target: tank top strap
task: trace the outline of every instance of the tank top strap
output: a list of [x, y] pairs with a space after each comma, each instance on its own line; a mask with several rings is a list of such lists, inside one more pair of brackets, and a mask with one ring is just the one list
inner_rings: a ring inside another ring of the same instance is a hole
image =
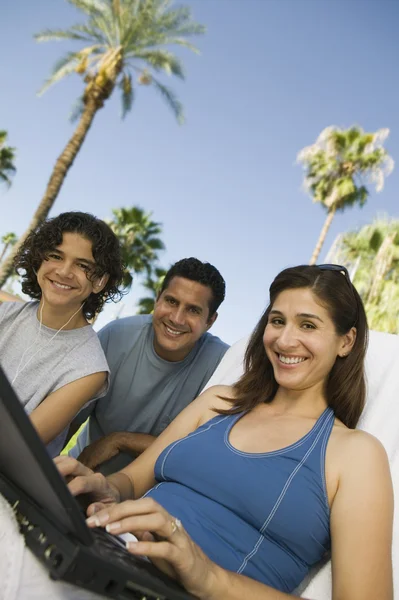
[[295, 451], [295, 445], [302, 455], [312, 453], [317, 448], [321, 448], [323, 445], [326, 446], [334, 423], [335, 418], [334, 411], [329, 407], [327, 407], [320, 416], [311, 430], [300, 440], [293, 446]]

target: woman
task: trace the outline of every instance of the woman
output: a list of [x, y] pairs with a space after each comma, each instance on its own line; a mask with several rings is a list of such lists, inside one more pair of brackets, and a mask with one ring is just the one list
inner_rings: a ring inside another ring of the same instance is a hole
[[6, 302], [0, 305], [0, 362], [37, 430], [52, 456], [60, 454], [67, 434], [67, 427], [74, 417], [88, 402], [105, 394], [108, 386], [108, 365], [96, 334], [89, 323], [100, 311], [105, 301], [119, 299], [121, 295], [118, 286], [121, 282], [123, 270], [118, 240], [108, 225], [88, 213], [68, 212], [42, 223], [27, 238], [16, 256], [15, 265], [18, 273], [22, 270], [22, 290], [32, 298], [33, 302]]
[[69, 484], [72, 494], [90, 492], [95, 502], [89, 508], [88, 526], [104, 526], [113, 533], [133, 532], [141, 541], [127, 543], [130, 553], [149, 556], [157, 566], [180, 581], [190, 593], [204, 600], [255, 598], [261, 600], [282, 600], [289, 597], [315, 563], [331, 550], [334, 600], [393, 600], [391, 550], [393, 510], [392, 487], [386, 453], [376, 438], [355, 428], [365, 402], [364, 359], [367, 343], [367, 324], [363, 305], [344, 267], [333, 265], [288, 268], [277, 276], [270, 288], [270, 303], [252, 335], [246, 354], [244, 374], [235, 385], [210, 388], [184, 410], [147, 451], [122, 471], [106, 479], [66, 456], [55, 459], [63, 476], [76, 476]]

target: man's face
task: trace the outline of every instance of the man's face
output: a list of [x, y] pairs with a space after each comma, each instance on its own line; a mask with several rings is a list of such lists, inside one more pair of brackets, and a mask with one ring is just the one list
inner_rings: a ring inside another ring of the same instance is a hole
[[161, 294], [156, 302], [153, 315], [154, 339], [154, 349], [161, 358], [173, 362], [182, 360], [187, 356], [203, 333], [211, 327], [217, 317], [216, 313], [209, 319], [209, 306], [212, 299], [212, 290], [203, 284], [181, 277], [176, 276], [171, 279], [167, 288]]

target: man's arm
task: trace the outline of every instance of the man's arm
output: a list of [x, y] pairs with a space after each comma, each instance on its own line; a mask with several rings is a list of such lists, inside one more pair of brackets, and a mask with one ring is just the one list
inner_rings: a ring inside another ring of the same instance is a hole
[[104, 462], [115, 456], [121, 452], [128, 454], [135, 458], [144, 451], [152, 444], [156, 437], [148, 434], [127, 432], [114, 432], [103, 437], [86, 447], [77, 459], [87, 467], [93, 470]]

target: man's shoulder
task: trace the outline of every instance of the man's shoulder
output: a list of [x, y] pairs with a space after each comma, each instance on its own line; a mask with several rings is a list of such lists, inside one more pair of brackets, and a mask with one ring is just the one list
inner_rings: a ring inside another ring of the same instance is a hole
[[212, 347], [219, 350], [224, 354], [229, 348], [230, 346], [218, 337], [214, 335], [209, 332], [207, 332], [202, 336], [203, 342], [203, 344], [209, 347], [207, 348]]
[[103, 334], [109, 335], [118, 334], [122, 332], [130, 334], [136, 331], [139, 331], [152, 323], [152, 315], [134, 315], [132, 316], [126, 317], [112, 321], [103, 327], [99, 332], [100, 339]]
[[198, 342], [196, 357], [196, 360], [200, 359], [200, 357], [204, 360], [209, 364], [212, 363], [217, 365], [223, 357], [229, 348], [229, 345], [221, 340], [220, 338], [208, 332], [205, 332]]

